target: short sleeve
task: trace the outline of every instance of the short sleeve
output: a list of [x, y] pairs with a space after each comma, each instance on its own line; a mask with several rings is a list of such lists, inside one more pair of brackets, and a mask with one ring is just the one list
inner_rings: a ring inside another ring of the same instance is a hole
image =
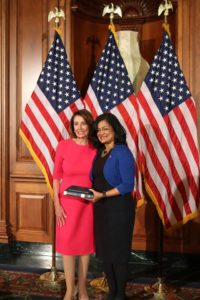
[[61, 179], [63, 176], [63, 169], [62, 165], [63, 163], [62, 146], [62, 142], [60, 142], [57, 147], [55, 157], [54, 166], [53, 179]]

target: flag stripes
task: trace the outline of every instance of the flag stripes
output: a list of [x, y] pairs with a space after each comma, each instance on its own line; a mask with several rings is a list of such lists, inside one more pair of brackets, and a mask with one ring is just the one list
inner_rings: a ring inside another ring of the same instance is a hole
[[83, 102], [80, 98], [80, 94], [75, 83], [71, 69], [68, 62], [65, 49], [59, 34], [55, 31], [54, 40], [34, 90], [29, 101], [27, 102], [20, 126], [20, 134], [27, 146], [36, 162], [41, 169], [47, 182], [51, 195], [53, 195], [53, 190], [52, 186], [53, 182], [53, 175], [55, 152], [59, 141], [69, 137], [69, 128], [70, 120], [74, 112], [80, 109], [84, 108]]
[[139, 111], [139, 120], [140, 124], [139, 137], [139, 152], [142, 159], [141, 163], [144, 176], [145, 185], [150, 196], [154, 202], [164, 225], [168, 229], [183, 224], [197, 215], [199, 206], [199, 151], [198, 146], [195, 104], [187, 87], [183, 74], [180, 69], [175, 53], [168, 35], [164, 32], [163, 40], [137, 96]]

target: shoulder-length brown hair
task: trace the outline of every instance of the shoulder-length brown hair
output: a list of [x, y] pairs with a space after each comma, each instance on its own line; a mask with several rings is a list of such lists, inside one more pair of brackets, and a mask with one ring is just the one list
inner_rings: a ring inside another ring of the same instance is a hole
[[88, 138], [90, 139], [91, 138], [92, 130], [93, 125], [94, 121], [92, 114], [87, 110], [86, 109], [83, 109], [76, 111], [73, 115], [70, 121], [70, 134], [73, 139], [73, 137], [75, 138], [77, 137], [74, 130], [74, 118], [77, 116], [81, 116], [84, 120], [88, 126], [89, 128], [89, 134]]

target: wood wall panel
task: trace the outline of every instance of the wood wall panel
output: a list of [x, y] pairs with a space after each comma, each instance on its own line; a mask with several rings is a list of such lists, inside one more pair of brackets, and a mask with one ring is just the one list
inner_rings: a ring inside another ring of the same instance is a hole
[[[192, 33], [189, 37], [189, 42], [190, 56], [190, 70], [189, 68], [190, 76], [190, 88], [192, 92], [192, 94], [195, 100], [197, 108], [197, 116], [200, 116], [200, 83], [199, 85], [200, 79], [199, 65], [200, 57], [200, 38], [199, 40], [200, 32], [199, 26], [200, 14], [200, 5], [198, 0], [193, 0], [195, 1], [190, 1], [190, 32], [193, 32]], [[200, 120], [198, 117], [198, 130], [199, 142], [200, 140]]]
[[12, 233], [14, 239], [24, 241], [50, 242], [51, 241], [53, 217], [53, 204], [46, 189], [46, 183], [38, 180], [32, 181], [34, 180], [16, 179], [12, 179], [11, 182], [12, 207], [10, 207], [10, 221], [12, 225], [11, 229]]
[[[196, 103], [197, 109], [197, 116], [200, 116], [200, 87], [199, 82], [200, 78], [199, 69], [200, 47], [200, 41], [198, 38], [200, 31], [198, 24], [199, 24], [200, 12], [200, 4], [198, 0], [183, 0], [179, 2], [178, 18], [178, 25], [177, 44], [179, 61], [181, 65], [188, 84], [193, 96]], [[200, 122], [198, 117], [198, 134], [200, 140]]]
[[[52, 225], [53, 221], [52, 210], [52, 201], [48, 195], [48, 191], [42, 174], [29, 152], [26, 146], [19, 135], [19, 126], [25, 106], [31, 95], [34, 89], [54, 36], [54, 22], [48, 23], [48, 12], [59, 6], [66, 11], [67, 7], [65, 0], [38, 0], [37, 2], [30, 0], [10, 0], [10, 52], [9, 61], [10, 69], [9, 73], [10, 77], [10, 117], [10, 149], [10, 174], [11, 178], [10, 185], [10, 214], [11, 232], [15, 240], [50, 242], [52, 241]], [[62, 33], [63, 39], [65, 39], [67, 29], [64, 29]], [[32, 219], [29, 215], [31, 205], [32, 207]], [[40, 195], [39, 189], [43, 190]], [[63, 28], [67, 27], [63, 23]]]

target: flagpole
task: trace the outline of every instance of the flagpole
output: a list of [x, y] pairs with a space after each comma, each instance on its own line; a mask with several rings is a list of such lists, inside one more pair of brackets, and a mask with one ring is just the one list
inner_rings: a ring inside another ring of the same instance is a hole
[[[53, 209], [53, 213], [52, 232], [52, 254], [51, 267], [50, 271], [45, 273], [40, 276], [40, 280], [45, 282], [52, 286], [63, 284], [63, 283], [65, 280], [65, 276], [63, 272], [58, 272], [56, 268], [56, 250], [55, 246], [56, 228], [56, 222], [55, 213]], [[53, 204], [53, 201], [52, 202]]]
[[[159, 300], [166, 300], [166, 297], [169, 292], [173, 292], [174, 294], [175, 290], [174, 289], [168, 288], [164, 282], [163, 273], [163, 253], [164, 235], [164, 231], [163, 224], [160, 218], [159, 219], [159, 239], [158, 260], [158, 280], [155, 284], [150, 287], [145, 287], [145, 291], [146, 291], [151, 294], [153, 293], [154, 295], [154, 299]], [[161, 3], [158, 9], [158, 16], [160, 16], [163, 12], [164, 14], [164, 20], [163, 27], [168, 33], [170, 37], [170, 30], [168, 22], [169, 10], [173, 10], [173, 6], [171, 0], [163, 0], [164, 3]]]
[[164, 281], [165, 281], [163, 277], [163, 254], [164, 234], [164, 230], [162, 222], [160, 218], [159, 219], [159, 240], [158, 259], [158, 275], [157, 282], [151, 286], [147, 286], [144, 288], [146, 293], [147, 292], [150, 295], [154, 294], [154, 298], [152, 299], [159, 300], [166, 300], [167, 294], [171, 293], [175, 293], [176, 291], [175, 289], [167, 286]]
[[[56, 249], [55, 245], [56, 235], [56, 220], [55, 216], [54, 205], [53, 206], [53, 211], [52, 230], [52, 256], [51, 267], [50, 271], [45, 273], [40, 276], [40, 280], [45, 282], [53, 286], [62, 284], [65, 280], [65, 276], [63, 272], [57, 272], [56, 265]], [[55, 13], [53, 10], [49, 12], [48, 17], [48, 22], [49, 22], [53, 19], [54, 19], [55, 25], [55, 30], [59, 31], [59, 20], [60, 18], [64, 18], [65, 20], [65, 15], [63, 10], [56, 7], [55, 8]], [[53, 199], [52, 202], [53, 204]]]

